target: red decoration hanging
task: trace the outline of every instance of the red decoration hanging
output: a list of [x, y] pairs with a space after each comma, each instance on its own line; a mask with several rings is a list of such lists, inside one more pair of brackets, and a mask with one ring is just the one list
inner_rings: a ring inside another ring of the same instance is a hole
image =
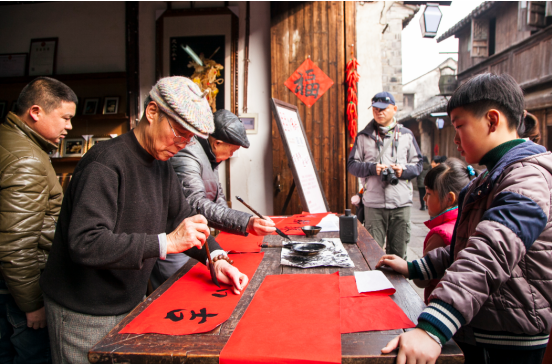
[[357, 133], [358, 119], [357, 106], [358, 102], [357, 91], [357, 84], [359, 80], [359, 75], [357, 71], [357, 68], [359, 65], [354, 55], [354, 45], [351, 45], [351, 59], [347, 64], [346, 71], [347, 75], [346, 78], [346, 82], [348, 87], [347, 94], [347, 110], [348, 128], [351, 139], [350, 149], [352, 149], [354, 141], [356, 137]]
[[289, 78], [284, 84], [306, 105], [310, 108], [334, 83], [325, 73], [308, 58]]

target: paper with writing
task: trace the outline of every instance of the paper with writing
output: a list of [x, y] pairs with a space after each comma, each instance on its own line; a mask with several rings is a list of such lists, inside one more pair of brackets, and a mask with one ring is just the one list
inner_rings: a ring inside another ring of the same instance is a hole
[[[182, 335], [209, 332], [227, 320], [231, 315], [241, 296], [233, 293], [232, 287], [222, 284], [221, 288], [215, 286], [211, 280], [209, 271], [203, 264], [199, 263], [177, 281], [173, 285], [119, 332], [119, 334], [140, 334], [153, 333], [171, 335]], [[250, 254], [235, 254], [231, 257], [234, 261], [234, 265], [251, 280], [265, 253], [252, 253]]]

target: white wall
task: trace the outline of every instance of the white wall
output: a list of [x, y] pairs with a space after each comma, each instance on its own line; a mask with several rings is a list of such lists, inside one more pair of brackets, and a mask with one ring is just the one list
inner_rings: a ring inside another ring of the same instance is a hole
[[0, 54], [9, 53], [29, 53], [30, 39], [39, 38], [58, 37], [57, 64], [57, 74], [112, 72], [124, 72], [126, 68], [125, 57], [125, 7], [124, 2], [46, 2], [34, 4], [23, 4], [2, 6], [0, 10]]
[[385, 20], [380, 18], [385, 6], [385, 2], [379, 1], [377, 2], [365, 2], [364, 5], [357, 5], [356, 9], [357, 45], [357, 59], [359, 63], [358, 72], [360, 76], [358, 87], [358, 113], [359, 117], [358, 126], [359, 131], [365, 128], [367, 124], [371, 121], [373, 117], [372, 110], [367, 108], [371, 105], [371, 98], [377, 93], [383, 91], [382, 74], [381, 37], [381, 32], [385, 25]]
[[[248, 113], [259, 113], [258, 133], [248, 135], [251, 145], [249, 149], [240, 149], [237, 157], [230, 159], [231, 177], [231, 196], [233, 208], [243, 211], [249, 211], [234, 198], [237, 194], [263, 214], [273, 214], [272, 157], [270, 94], [270, 2], [251, 2], [249, 55], [248, 108]], [[139, 34], [140, 40], [140, 93], [143, 101], [155, 82], [155, 20], [166, 8], [166, 2], [140, 2]], [[238, 46], [239, 56], [239, 112], [243, 113], [243, 82], [245, 30], [245, 2], [230, 2], [230, 8], [239, 14], [239, 42]], [[225, 162], [219, 168], [219, 174], [223, 188], [226, 189], [225, 176]], [[189, 2], [175, 2], [172, 8], [189, 8]], [[195, 7], [208, 7], [200, 2], [195, 2]]]

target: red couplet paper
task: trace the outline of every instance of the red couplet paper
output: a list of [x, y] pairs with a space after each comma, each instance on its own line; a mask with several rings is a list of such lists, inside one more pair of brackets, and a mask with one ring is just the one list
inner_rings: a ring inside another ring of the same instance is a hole
[[338, 274], [329, 275], [279, 275], [266, 277], [220, 355], [219, 364], [253, 363], [341, 363], [341, 337], [340, 332], [339, 285]]
[[250, 234], [247, 237], [239, 235], [222, 232], [216, 237], [216, 240], [223, 249], [227, 251], [238, 253], [255, 253], [261, 251], [261, 245], [263, 240], [263, 236], [257, 236]]
[[412, 328], [415, 327], [414, 323], [410, 320], [399, 306], [388, 296], [374, 295], [366, 297], [347, 297], [341, 298], [341, 333], [348, 333], [370, 331], [388, 330]]
[[394, 289], [388, 289], [380, 291], [372, 292], [367, 292], [359, 293], [354, 276], [341, 276], [340, 279], [340, 297], [353, 297], [380, 296], [388, 296], [393, 294], [397, 291]]
[[[241, 296], [234, 294], [231, 287], [223, 284], [220, 289], [211, 280], [210, 273], [204, 264], [198, 263], [186, 274], [176, 282], [161, 296], [119, 332], [121, 334], [137, 334], [154, 333], [172, 335], [184, 335], [211, 331], [230, 317]], [[241, 254], [232, 256], [235, 266], [251, 280], [265, 253], [259, 254]]]
[[304, 213], [291, 216], [277, 223], [276, 226], [283, 232], [288, 235], [305, 235], [301, 228], [301, 227], [306, 226], [315, 226], [326, 216], [331, 213]]

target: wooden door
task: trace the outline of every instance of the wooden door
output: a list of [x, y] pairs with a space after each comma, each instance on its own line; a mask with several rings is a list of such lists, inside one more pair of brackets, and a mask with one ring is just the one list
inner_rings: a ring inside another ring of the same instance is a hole
[[[346, 163], [349, 150], [348, 146], [351, 142], [347, 132], [345, 72], [347, 57], [350, 53], [348, 46], [355, 43], [355, 2], [271, 2], [271, 85], [272, 97], [297, 106], [299, 111], [326, 197], [331, 211], [341, 213], [350, 206], [350, 198], [357, 190], [357, 180], [346, 172]], [[274, 195], [274, 214], [289, 214], [301, 212], [302, 208], [296, 189], [292, 195], [286, 211], [281, 211], [293, 183], [293, 178], [279, 133], [273, 116], [272, 125]], [[283, 84], [309, 56], [314, 63], [329, 77], [334, 81], [333, 85], [310, 109]]]

